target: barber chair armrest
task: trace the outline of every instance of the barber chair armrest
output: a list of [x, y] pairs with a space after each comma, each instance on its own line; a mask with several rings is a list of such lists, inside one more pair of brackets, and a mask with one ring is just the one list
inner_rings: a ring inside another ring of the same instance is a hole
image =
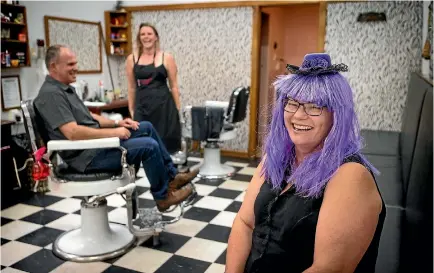
[[112, 137], [110, 138], [105, 138], [86, 140], [78, 140], [74, 141], [66, 140], [50, 140], [47, 144], [47, 148], [48, 152], [58, 151], [65, 150], [83, 150], [90, 149], [111, 148], [115, 148], [120, 147], [120, 139], [117, 137]]

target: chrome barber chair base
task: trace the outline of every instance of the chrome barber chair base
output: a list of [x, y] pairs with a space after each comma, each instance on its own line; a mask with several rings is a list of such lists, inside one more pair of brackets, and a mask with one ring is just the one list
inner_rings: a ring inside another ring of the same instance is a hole
[[221, 164], [220, 147], [204, 147], [204, 157], [203, 164], [200, 169], [198, 176], [203, 179], [210, 179], [208, 180], [217, 179], [225, 179], [231, 177], [235, 174], [235, 168], [229, 165]]
[[235, 168], [232, 167], [227, 165], [221, 164], [217, 166], [212, 166], [212, 169], [209, 170], [205, 169], [201, 169], [198, 175], [199, 178], [209, 180], [222, 179], [226, 179], [231, 177], [235, 175]]
[[101, 261], [114, 258], [125, 254], [134, 244], [136, 239], [135, 238], [124, 225], [111, 223], [109, 225], [108, 236], [99, 239], [93, 238], [89, 238], [83, 235], [81, 228], [75, 229], [62, 234], [53, 244], [53, 251], [55, 255], [62, 259], [75, 262], [92, 262]]
[[107, 211], [107, 201], [103, 199], [90, 204], [83, 201], [81, 211], [82, 222], [81, 227], [66, 232], [60, 235], [53, 244], [53, 253], [60, 258], [66, 260], [76, 262], [90, 262], [101, 261], [117, 257], [126, 253], [136, 243], [136, 238], [129, 230], [126, 226], [119, 224], [109, 223]]

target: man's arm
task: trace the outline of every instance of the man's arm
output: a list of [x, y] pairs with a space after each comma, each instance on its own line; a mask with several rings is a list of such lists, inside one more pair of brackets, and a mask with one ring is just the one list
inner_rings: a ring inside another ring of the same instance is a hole
[[128, 138], [130, 134], [129, 130], [125, 128], [97, 129], [79, 125], [77, 123], [72, 112], [70, 105], [66, 97], [62, 93], [56, 92], [47, 92], [45, 93], [40, 93], [35, 101], [35, 106], [43, 119], [49, 128], [47, 129], [55, 130], [58, 128], [65, 137], [69, 140], [79, 140], [112, 137], [118, 137], [122, 139]]
[[103, 128], [123, 127], [131, 129], [136, 130], [137, 130], [139, 126], [139, 123], [129, 118], [117, 121], [117, 122], [96, 114], [91, 113], [91, 114], [95, 120], [96, 119], [99, 123], [102, 129]]
[[70, 122], [60, 126], [59, 129], [65, 136], [68, 140], [79, 140], [94, 139], [112, 137], [118, 137], [121, 139], [128, 139], [131, 134], [129, 130], [123, 127], [115, 128], [93, 128], [85, 126], [79, 125], [75, 122]]
[[112, 128], [116, 127], [116, 124], [114, 120], [111, 120], [100, 115], [99, 115], [92, 113], [91, 112], [92, 117], [96, 120], [97, 120], [100, 125], [101, 128]]

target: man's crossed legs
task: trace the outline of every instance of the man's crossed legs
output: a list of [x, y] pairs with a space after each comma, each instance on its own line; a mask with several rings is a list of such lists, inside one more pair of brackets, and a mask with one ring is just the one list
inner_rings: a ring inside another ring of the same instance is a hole
[[[141, 162], [151, 186], [151, 192], [157, 205], [157, 208], [161, 211], [165, 211], [172, 205], [178, 204], [185, 200], [192, 192], [192, 187], [182, 187], [196, 177], [197, 172], [179, 173], [174, 165], [168, 152], [158, 134], [150, 122], [144, 121], [139, 124], [138, 130], [131, 130], [131, 135], [129, 139], [125, 140], [121, 140], [121, 146], [127, 149], [127, 160], [128, 164], [133, 164], [137, 171]], [[121, 151], [117, 149], [104, 149], [99, 152], [86, 169], [86, 172], [99, 171], [111, 171], [121, 166]]]

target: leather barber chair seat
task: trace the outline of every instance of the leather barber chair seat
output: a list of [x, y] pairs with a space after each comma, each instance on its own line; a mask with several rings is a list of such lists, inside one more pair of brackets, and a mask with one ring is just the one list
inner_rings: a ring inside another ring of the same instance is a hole
[[237, 87], [231, 94], [229, 102], [219, 101], [206, 101], [204, 106], [188, 106], [183, 110], [184, 120], [188, 120], [188, 113], [192, 119], [185, 123], [183, 135], [187, 139], [195, 141], [200, 141], [204, 149], [204, 158], [199, 172], [198, 177], [205, 179], [224, 179], [231, 176], [235, 173], [235, 168], [221, 163], [221, 156], [220, 143], [236, 138], [238, 125], [245, 119], [246, 115], [250, 89], [249, 87]]
[[[124, 254], [134, 245], [137, 237], [154, 236], [154, 244], [158, 243], [159, 233], [163, 231], [166, 225], [176, 222], [182, 217], [185, 207], [190, 205], [196, 195], [195, 189], [191, 197], [180, 205], [180, 214], [171, 221], [162, 221], [162, 214], [150, 215], [155, 209], [140, 210], [136, 207], [138, 203], [135, 192], [135, 177], [136, 171], [132, 165], [127, 164], [126, 158], [127, 150], [120, 146], [120, 138], [110, 138], [72, 141], [66, 140], [48, 140], [44, 128], [44, 124], [33, 105], [33, 101], [29, 100], [21, 102], [21, 108], [23, 113], [26, 132], [30, 141], [33, 154], [40, 154], [46, 146], [47, 150], [42, 160], [48, 163], [48, 189], [52, 192], [65, 196], [83, 197], [81, 204], [81, 227], [62, 233], [55, 241], [52, 248], [55, 255], [63, 259], [78, 262], [94, 262], [114, 258]], [[99, 148], [113, 148], [121, 150], [121, 166], [112, 172], [96, 173], [79, 173], [63, 163], [57, 152], [67, 150], [101, 149]], [[113, 194], [119, 194], [126, 200], [127, 212], [127, 226], [115, 223], [109, 223], [106, 197]], [[148, 225], [132, 225], [138, 211], [142, 222]], [[36, 164], [39, 159], [32, 159]], [[170, 210], [174, 210], [177, 206]]]

